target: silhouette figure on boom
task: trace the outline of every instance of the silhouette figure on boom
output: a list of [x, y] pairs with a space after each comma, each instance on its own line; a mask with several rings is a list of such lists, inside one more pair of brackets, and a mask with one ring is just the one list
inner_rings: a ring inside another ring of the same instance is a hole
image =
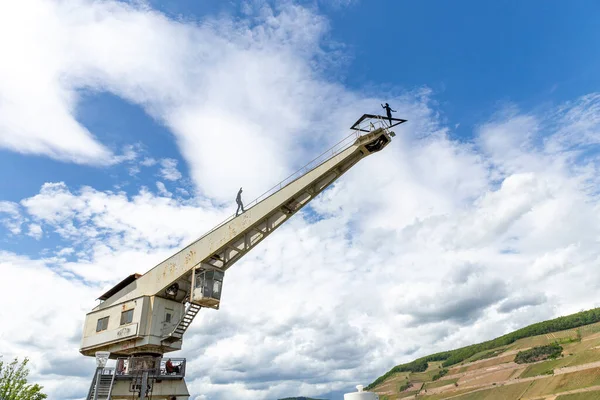
[[236, 211], [236, 218], [239, 214], [240, 208], [243, 214], [245, 212], [241, 197], [242, 191], [243, 191], [242, 188], [240, 188], [237, 194], [236, 198], [236, 202], [238, 206], [238, 207]]
[[396, 112], [396, 110], [391, 109], [391, 108], [388, 103], [385, 103], [385, 107], [383, 104], [381, 105], [386, 111], [387, 116], [389, 121], [390, 127], [392, 124], [392, 112]]

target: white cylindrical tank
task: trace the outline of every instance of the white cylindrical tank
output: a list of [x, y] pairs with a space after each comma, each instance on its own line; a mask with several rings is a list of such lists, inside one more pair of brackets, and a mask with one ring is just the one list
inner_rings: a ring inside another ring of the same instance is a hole
[[348, 393], [344, 395], [344, 400], [378, 400], [379, 398], [380, 397], [376, 394], [371, 392], [364, 392], [363, 389], [363, 385], [358, 385], [356, 386], [357, 392], [349, 393]]

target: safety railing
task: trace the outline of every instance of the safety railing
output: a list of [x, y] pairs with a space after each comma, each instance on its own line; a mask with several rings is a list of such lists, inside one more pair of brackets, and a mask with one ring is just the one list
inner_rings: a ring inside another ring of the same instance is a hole
[[301, 177], [331, 158], [345, 150], [352, 145], [359, 136], [358, 132], [354, 132], [343, 139], [325, 152], [321, 154], [302, 167], [262, 194], [248, 204], [247, 208], [250, 209], [261, 201], [273, 194], [290, 183]]
[[[167, 359], [163, 358], [160, 363], [159, 374], [162, 378], [163, 377], [185, 378], [186, 362], [186, 358], [173, 358]], [[169, 365], [169, 360], [171, 361]]]
[[353, 128], [358, 132], [363, 131], [363, 132], [367, 131], [370, 132], [380, 128], [384, 129], [388, 129], [390, 125], [388, 119], [382, 116], [374, 116], [370, 118], [366, 118], [362, 121], [358, 122]]
[[109, 367], [105, 367], [101, 369], [100, 374], [103, 375], [112, 375], [114, 374], [115, 368]]
[[[147, 371], [149, 376], [164, 379], [172, 378], [173, 379], [180, 379], [185, 377], [186, 367], [186, 358], [156, 358], [150, 362], [146, 361], [147, 366], [140, 365], [132, 366], [137, 363], [132, 363], [130, 358], [118, 358], [116, 366], [116, 379], [132, 379], [139, 376], [142, 371]], [[114, 372], [114, 368], [110, 370]]]
[[[357, 138], [361, 136], [361, 132], [357, 129], [349, 135], [321, 154], [265, 192], [253, 200], [246, 204], [245, 209], [247, 211], [263, 200], [270, 196], [279, 190], [312, 170], [331, 158], [347, 149], [354, 143]], [[232, 214], [198, 239], [199, 240], [207, 236], [229, 222], [237, 216]], [[380, 127], [385, 128], [387, 127], [383, 121], [376, 121], [378, 125], [372, 124], [374, 130]]]

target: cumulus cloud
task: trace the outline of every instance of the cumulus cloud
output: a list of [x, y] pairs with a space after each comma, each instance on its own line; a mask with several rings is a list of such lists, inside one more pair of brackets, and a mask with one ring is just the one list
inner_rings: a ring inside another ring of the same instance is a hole
[[30, 224], [28, 228], [28, 235], [38, 240], [41, 239], [42, 235], [43, 235], [43, 231], [40, 225], [38, 224]]
[[78, 257], [102, 263], [96, 268], [92, 267], [89, 262], [62, 263], [60, 268], [78, 275], [87, 280], [99, 281], [116, 280], [124, 274], [138, 272], [139, 260], [134, 262], [137, 250], [147, 253], [144, 257], [150, 265], [166, 255], [163, 251], [188, 241], [198, 234], [198, 230], [207, 229], [225, 217], [224, 212], [207, 208], [207, 203], [194, 200], [187, 202], [154, 195], [144, 188], [130, 199], [125, 193], [101, 192], [86, 186], [77, 193], [73, 193], [63, 182], [43, 184], [39, 194], [21, 201], [30, 216], [60, 238], [78, 247]]
[[[0, 146], [24, 153], [43, 154], [80, 163], [108, 163], [113, 153], [96, 140], [93, 135], [73, 118], [77, 97], [70, 87], [61, 84], [61, 76], [64, 72], [65, 60], [65, 49], [60, 26], [56, 13], [56, 3], [24, 1], [11, 4], [3, 3], [0, 9], [0, 46], [3, 50], [3, 72], [0, 77]], [[33, 8], [38, 12], [32, 13]], [[45, 46], [38, 46], [43, 42]]]
[[165, 179], [171, 181], [176, 181], [181, 179], [182, 175], [177, 168], [177, 164], [178, 164], [177, 160], [173, 159], [164, 159], [159, 163], [161, 164], [160, 175]]
[[[78, 91], [109, 92], [141, 106], [155, 119], [171, 130], [200, 193], [220, 199], [228, 198], [240, 182], [253, 182], [246, 194], [255, 195], [306, 159], [305, 148], [298, 143], [332, 140], [331, 131], [348, 123], [338, 111], [331, 114], [326, 110], [342, 108], [357, 100], [352, 94], [320, 77], [319, 71], [312, 67], [318, 59], [326, 61], [330, 55], [321, 48], [320, 41], [327, 28], [325, 19], [306, 8], [289, 4], [275, 10], [265, 6], [257, 7], [249, 20], [207, 19], [201, 24], [187, 24], [171, 20], [139, 3], [78, 1], [65, 3], [28, 0], [23, 2], [3, 3], [0, 38], [7, 65], [0, 81], [2, 112], [0, 116], [0, 146], [21, 152], [39, 154], [77, 163], [108, 164], [130, 159], [129, 151], [118, 157], [95, 135], [76, 121]], [[178, 174], [170, 168], [164, 179], [177, 179]]]
[[[544, 170], [518, 170], [508, 174], [499, 163], [513, 160], [493, 158], [484, 161], [476, 147], [452, 141], [430, 116], [427, 106], [415, 106], [417, 119], [430, 120], [433, 134], [428, 139], [412, 140], [411, 132], [421, 127], [409, 125], [385, 152], [368, 158], [312, 203], [310, 210], [294, 218], [227, 273], [222, 310], [202, 312], [187, 333], [183, 354], [189, 357], [189, 381], [193, 392], [201, 392], [210, 398], [271, 398], [300, 393], [312, 395], [341, 392], [356, 382], [368, 382], [396, 363], [429, 353], [484, 340], [535, 321], [593, 306], [600, 277], [593, 267], [598, 258], [598, 199], [586, 189], [585, 182], [570, 165]], [[28, 215], [81, 251], [87, 247], [86, 258], [62, 263], [62, 271], [106, 287], [131, 272], [144, 272], [133, 265], [150, 267], [220, 218], [210, 205], [155, 196], [143, 190], [134, 197], [86, 188], [73, 192], [63, 183], [46, 184], [38, 194], [21, 202]], [[437, 163], [456, 170], [456, 175], [440, 173]], [[544, 158], [549, 155], [531, 150], [531, 157]], [[498, 169], [507, 176], [496, 184]], [[202, 225], [190, 227], [189, 220], [201, 221]], [[208, 375], [196, 376], [194, 371], [211, 371]], [[528, 294], [529, 287], [537, 287], [536, 292]], [[152, 212], [152, 221], [144, 220]], [[83, 234], [85, 242], [76, 241]]]
[[11, 233], [15, 234], [19, 234], [21, 231], [21, 225], [23, 224], [24, 220], [20, 213], [19, 206], [17, 203], [6, 201], [0, 201], [0, 221]]
[[166, 197], [172, 197], [172, 193], [167, 190], [166, 187], [163, 182], [157, 181], [156, 184], [159, 194]]
[[[595, 306], [600, 277], [598, 270], [600, 232], [597, 157], [589, 157], [598, 132], [598, 94], [591, 94], [548, 111], [532, 113], [506, 109], [479, 125], [473, 144], [453, 140], [450, 129], [441, 124], [427, 88], [400, 93], [390, 101], [409, 120], [385, 151], [367, 158], [226, 273], [221, 310], [202, 310], [186, 335], [182, 356], [189, 357], [187, 377], [191, 391], [212, 399], [252, 399], [337, 393], [375, 378], [395, 364], [430, 353], [478, 342], [538, 320]], [[128, 274], [146, 271], [232, 213], [235, 205], [226, 203], [242, 182], [251, 199], [341, 137], [336, 132], [381, 101], [325, 80], [319, 69], [335, 57], [321, 46], [328, 22], [313, 10], [288, 4], [277, 9], [247, 6], [248, 19], [208, 19], [195, 23], [171, 20], [146, 6], [117, 2], [3, 2], [0, 11], [1, 32], [0, 41], [10, 61], [0, 75], [0, 130], [0, 145], [15, 151], [40, 154], [77, 163], [103, 164], [141, 159], [134, 146], [120, 157], [76, 121], [77, 89], [108, 91], [138, 105], [172, 132], [199, 195], [188, 199], [168, 195], [163, 181], [154, 183], [159, 195], [142, 186], [128, 193], [50, 181], [19, 203], [0, 201], [2, 221], [13, 235], [39, 234], [48, 247], [42, 254], [27, 256], [4, 251], [0, 256], [2, 300], [0, 319], [14, 321], [0, 336], [0, 346], [7, 355], [31, 355], [34, 368], [32, 378], [48, 387], [51, 398], [84, 398], [94, 362], [77, 354], [83, 317], [94, 305], [93, 299]], [[178, 181], [182, 176], [173, 160], [165, 166], [165, 154], [152, 154], [136, 164], [142, 167], [158, 166], [162, 179]], [[45, 302], [24, 303], [16, 282], [28, 282]]]
[[475, 273], [468, 273], [468, 276], [453, 281], [443, 280], [432, 290], [431, 282], [424, 287], [417, 285], [406, 285], [397, 304], [397, 313], [412, 316], [411, 324], [418, 325], [435, 322], [454, 321], [462, 324], [472, 322], [480, 317], [486, 308], [507, 296], [508, 291], [505, 283], [498, 279], [488, 279]]
[[[599, 247], [598, 198], [588, 190], [587, 169], [568, 163], [545, 169], [505, 166], [513, 158], [496, 157], [475, 145], [451, 140], [446, 129], [435, 120], [428, 104], [409, 96], [399, 99], [416, 122], [403, 129], [387, 150], [364, 160], [333, 187], [314, 200], [309, 209], [288, 222], [227, 273], [221, 310], [201, 312], [188, 332], [181, 355], [189, 357], [188, 380], [192, 393], [202, 393], [209, 398], [275, 398], [298, 394], [314, 396], [342, 392], [356, 383], [368, 382], [398, 362], [487, 339], [539, 320], [594, 306], [600, 275], [595, 273]], [[131, 272], [143, 272], [227, 216], [227, 208], [217, 209], [207, 200], [158, 197], [142, 187], [136, 195], [98, 190], [89, 187], [71, 188], [60, 182], [45, 184], [37, 195], [21, 200], [21, 218], [34, 220], [46, 235], [57, 235], [64, 244], [41, 261], [10, 255], [16, 268], [51, 268], [53, 280], [75, 285], [82, 281], [92, 286], [77, 291], [77, 298], [86, 303]], [[77, 333], [74, 327], [71, 350], [56, 357], [60, 373], [80, 380], [83, 394], [85, 377], [74, 375], [68, 361], [77, 362]], [[561, 159], [566, 155], [524, 147], [518, 141], [513, 144], [520, 153], [536, 160]], [[33, 352], [39, 367], [34, 376], [44, 382], [51, 381], [47, 365], [52, 361], [22, 344], [21, 351]], [[427, 128], [431, 134], [424, 138], [416, 139]], [[85, 312], [74, 319], [80, 326]], [[49, 384], [58, 393], [61, 383]], [[543, 123], [544, 114], [534, 117]]]
[[501, 313], [507, 313], [524, 307], [535, 306], [545, 303], [548, 299], [544, 293], [534, 293], [530, 294], [510, 298], [503, 302], [497, 310]]
[[[3, 306], [0, 310], [0, 318], [3, 322], [0, 337], [0, 347], [5, 358], [29, 356], [34, 361], [31, 365], [33, 380], [44, 385], [52, 398], [79, 398], [89, 387], [89, 376], [82, 377], [82, 370], [93, 370], [94, 364], [92, 359], [80, 357], [76, 351], [79, 342], [82, 325], [80, 319], [72, 317], [79, 314], [84, 315], [94, 305], [93, 298], [88, 296], [90, 288], [100, 290], [93, 284], [89, 286], [62, 276], [53, 271], [49, 263], [2, 251], [0, 255], [0, 270], [4, 276], [11, 278], [0, 280]], [[36, 296], [44, 301], [31, 302], [29, 307], [23, 301], [22, 285], [18, 282], [24, 282], [36, 288]], [[63, 382], [68, 378], [69, 384]]]
[[158, 162], [156, 160], [150, 157], [146, 157], [145, 159], [140, 162], [140, 165], [147, 167], [149, 167], [154, 165]]

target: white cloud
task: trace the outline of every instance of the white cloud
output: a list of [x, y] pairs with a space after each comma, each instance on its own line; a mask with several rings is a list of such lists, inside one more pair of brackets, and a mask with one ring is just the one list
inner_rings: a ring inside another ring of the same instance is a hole
[[140, 165], [147, 167], [149, 167], [154, 165], [158, 162], [155, 159], [148, 157], [144, 158], [140, 163]]
[[198, 230], [207, 229], [224, 218], [227, 214], [222, 211], [210, 209], [207, 204], [196, 200], [186, 201], [154, 196], [143, 187], [137, 195], [130, 198], [124, 193], [101, 192], [88, 187], [82, 188], [79, 193], [72, 193], [63, 182], [44, 184], [38, 195], [22, 200], [23, 206], [31, 217], [67, 242], [78, 247], [80, 261], [76, 262], [64, 262], [60, 264], [61, 270], [76, 274], [87, 280], [105, 282], [121, 278], [126, 268], [130, 273], [137, 272], [141, 265], [152, 265], [168, 255], [169, 249], [191, 240], [198, 234]]
[[175, 192], [181, 196], [188, 197], [190, 196], [190, 194], [186, 189], [177, 187]]
[[[0, 279], [3, 307], [0, 308], [0, 318], [3, 322], [0, 337], [0, 348], [5, 359], [28, 356], [32, 359], [32, 376], [36, 383], [43, 384], [50, 398], [79, 398], [89, 387], [89, 375], [86, 371], [95, 369], [93, 359], [81, 357], [76, 350], [80, 340], [82, 320], [72, 316], [83, 315], [94, 306], [93, 296], [88, 296], [90, 290], [95, 291], [100, 289], [94, 285], [88, 286], [74, 280], [70, 280], [55, 273], [47, 263], [6, 252], [0, 252], [0, 270], [4, 276], [11, 279]], [[14, 282], [25, 282], [36, 290], [37, 302], [23, 303], [23, 286]], [[69, 365], [68, 371], [59, 366]]]
[[178, 163], [176, 159], [166, 159], [162, 159], [160, 163], [161, 165], [160, 176], [167, 180], [171, 181], [175, 181], [181, 179], [182, 175], [177, 168]]
[[524, 307], [535, 306], [545, 303], [548, 300], [545, 294], [537, 292], [539, 293], [527, 293], [521, 296], [516, 296], [503, 302], [498, 309], [499, 312], [504, 313], [513, 311]]
[[320, 77], [317, 61], [329, 62], [338, 58], [322, 50], [320, 42], [328, 24], [324, 18], [303, 7], [287, 4], [275, 11], [265, 6], [257, 7], [252, 20], [207, 19], [198, 25], [176, 22], [142, 5], [119, 2], [94, 2], [83, 0], [65, 3], [29, 0], [3, 4], [0, 39], [9, 63], [0, 83], [5, 113], [0, 115], [0, 145], [19, 152], [42, 154], [66, 161], [107, 164], [130, 159], [130, 151], [118, 157], [75, 120], [79, 88], [94, 92], [108, 91], [142, 107], [155, 119], [171, 130], [200, 193], [226, 201], [241, 183], [248, 187], [247, 194], [252, 198], [308, 158], [303, 143], [334, 142], [340, 127], [345, 127], [365, 104], [376, 105], [377, 99], [362, 103], [352, 94]]
[[42, 238], [43, 232], [42, 227], [38, 224], [30, 224], [28, 228], [28, 236], [30, 236], [36, 239], [36, 240], [40, 240]]
[[63, 248], [56, 252], [56, 255], [61, 256], [69, 255], [74, 253], [74, 249], [73, 248], [65, 247], [67, 248]]
[[600, 93], [591, 93], [576, 100], [563, 105], [558, 109], [555, 117], [560, 123], [560, 127], [557, 133], [551, 137], [546, 146], [551, 150], [563, 151], [568, 150], [582, 150], [582, 146], [592, 146], [600, 144]]
[[56, 13], [56, 3], [37, 1], [24, 1], [11, 3], [3, 2], [0, 8], [0, 46], [3, 50], [3, 66], [0, 81], [0, 146], [24, 153], [43, 154], [80, 163], [108, 163], [111, 156], [111, 151], [96, 141], [92, 134], [74, 120], [73, 115], [77, 100], [75, 93], [67, 86], [61, 84], [65, 66], [66, 49], [64, 45], [65, 36]]
[[[210, 399], [250, 399], [319, 394], [347, 390], [357, 383], [367, 383], [398, 362], [487, 339], [529, 323], [595, 306], [600, 277], [595, 266], [600, 258], [599, 200], [585, 185], [587, 169], [574, 169], [572, 164], [551, 162], [566, 157], [563, 153], [549, 153], [523, 145], [517, 139], [508, 150], [518, 149], [518, 161], [486, 148], [487, 160], [476, 146], [450, 140], [425, 105], [404, 100], [415, 122], [405, 127], [385, 151], [366, 159], [311, 204], [312, 211], [296, 216], [227, 273], [221, 310], [201, 312], [188, 332], [181, 355], [188, 357], [188, 380], [192, 393], [202, 393]], [[229, 212], [216, 210], [208, 203], [156, 196], [143, 189], [135, 196], [84, 188], [72, 192], [64, 183], [44, 184], [39, 194], [21, 201], [27, 217], [36, 221], [46, 233], [57, 233], [68, 246], [59, 248], [54, 255], [40, 262], [11, 256], [15, 264], [56, 270], [53, 279], [79, 276], [94, 287], [76, 292], [87, 303], [124, 276], [148, 269], [222, 219]], [[45, 357], [38, 355], [35, 377], [49, 383]], [[51, 360], [77, 360], [75, 340], [70, 350]], [[414, 139], [424, 128], [433, 133], [425, 139]], [[530, 166], [516, 167], [527, 156], [533, 160]], [[542, 160], [555, 166], [544, 169], [535, 168]], [[509, 120], [493, 123], [522, 129]], [[73, 377], [66, 361], [61, 373]], [[85, 313], [72, 314], [80, 325]], [[19, 351], [39, 354], [25, 346]], [[479, 140], [486, 141], [484, 129]], [[58, 313], [68, 312], [57, 305]], [[528, 121], [517, 114], [517, 121]]]
[[130, 176], [135, 176], [140, 173], [141, 170], [140, 169], [138, 166], [133, 166], [128, 169], [128, 171]]
[[5, 201], [0, 201], [0, 222], [13, 234], [19, 234], [21, 231], [21, 225], [23, 224], [24, 220], [20, 213], [18, 204], [13, 202]]
[[158, 191], [161, 196], [170, 197], [172, 197], [172, 193], [167, 190], [166, 187], [163, 182], [157, 181], [156, 184]]
[[[189, 357], [188, 380], [192, 391], [211, 399], [252, 399], [321, 394], [343, 390], [375, 378], [397, 363], [423, 355], [476, 342], [541, 319], [597, 305], [600, 224], [597, 158], [587, 154], [596, 141], [599, 95], [592, 94], [544, 114], [506, 110], [479, 127], [475, 144], [451, 140], [428, 101], [429, 89], [419, 89], [387, 100], [409, 120], [387, 150], [366, 159], [334, 186], [227, 272], [221, 310], [202, 311], [188, 332], [181, 355]], [[253, 21], [206, 20], [196, 24], [170, 20], [145, 6], [80, 0], [69, 2], [4, 2], [0, 7], [0, 42], [10, 60], [0, 74], [0, 102], [8, 105], [0, 115], [0, 145], [20, 152], [42, 154], [81, 163], [135, 162], [140, 155], [135, 145], [116, 155], [74, 120], [78, 88], [108, 91], [139, 105], [171, 130], [200, 196], [187, 200], [168, 196], [164, 183], [156, 182], [159, 197], [142, 186], [135, 194], [86, 187], [69, 187], [63, 182], [46, 182], [38, 193], [17, 203], [0, 202], [4, 225], [16, 236], [27, 221], [29, 233], [55, 237], [54, 251], [36, 257], [4, 252], [0, 256], [2, 302], [0, 319], [15, 321], [0, 336], [0, 346], [7, 355], [31, 355], [34, 368], [32, 378], [48, 387], [52, 399], [84, 397], [94, 363], [77, 352], [82, 321], [97, 295], [130, 273], [145, 271], [234, 212], [234, 191], [243, 184], [249, 200], [340, 138], [339, 132], [364, 111], [378, 108], [379, 101], [325, 80], [318, 69], [335, 57], [320, 48], [327, 21], [305, 8], [288, 4], [275, 11], [268, 7], [247, 8]], [[45, 301], [24, 303], [16, 282], [28, 282]], [[175, 162], [160, 160], [162, 178], [182, 179]], [[150, 167], [164, 154], [154, 154], [135, 165]]]

